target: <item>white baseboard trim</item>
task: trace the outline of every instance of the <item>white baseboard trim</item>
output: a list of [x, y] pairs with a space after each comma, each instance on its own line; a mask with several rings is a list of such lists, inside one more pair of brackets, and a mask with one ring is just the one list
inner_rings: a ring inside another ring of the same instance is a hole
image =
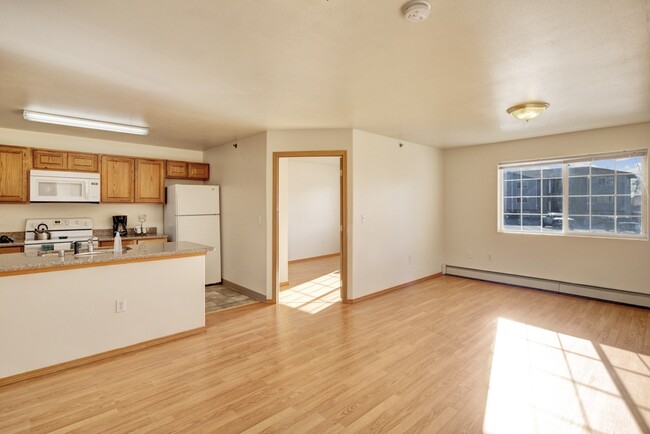
[[490, 271], [474, 269], [443, 264], [442, 269], [444, 274], [518, 286], [538, 289], [561, 294], [567, 294], [633, 305], [650, 308], [650, 295], [619, 290], [557, 281]]

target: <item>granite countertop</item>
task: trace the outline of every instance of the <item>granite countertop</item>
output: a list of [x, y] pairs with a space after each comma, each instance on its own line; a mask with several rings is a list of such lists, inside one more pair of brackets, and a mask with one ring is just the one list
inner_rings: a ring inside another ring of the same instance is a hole
[[96, 266], [111, 263], [130, 262], [135, 260], [163, 258], [167, 257], [204, 254], [215, 249], [209, 246], [188, 242], [169, 242], [165, 243], [148, 244], [128, 246], [128, 250], [121, 254], [105, 253], [92, 256], [74, 256], [72, 252], [66, 250], [65, 257], [59, 257], [56, 252], [43, 256], [38, 256], [36, 251], [0, 255], [0, 275], [22, 274], [26, 272], [55, 271], [67, 268], [77, 268], [81, 266]]

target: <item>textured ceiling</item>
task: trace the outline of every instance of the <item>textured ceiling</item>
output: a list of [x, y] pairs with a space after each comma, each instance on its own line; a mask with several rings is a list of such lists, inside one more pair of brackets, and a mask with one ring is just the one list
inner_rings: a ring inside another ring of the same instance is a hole
[[[50, 132], [190, 149], [206, 149], [267, 129], [354, 128], [437, 147], [463, 146], [646, 121], [650, 120], [650, 0], [433, 1], [429, 20], [411, 24], [401, 17], [399, 0], [187, 0], [20, 1], [0, 0], [0, 127]], [[20, 110], [26, 109], [150, 126], [148, 138], [24, 122]], [[527, 124], [507, 116], [506, 107], [530, 100], [543, 100], [552, 104], [545, 115]]]

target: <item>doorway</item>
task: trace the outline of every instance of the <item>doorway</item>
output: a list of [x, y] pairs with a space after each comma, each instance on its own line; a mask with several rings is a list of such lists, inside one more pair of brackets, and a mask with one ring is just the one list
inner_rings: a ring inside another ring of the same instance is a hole
[[[313, 297], [320, 300], [320, 304], [337, 301], [347, 302], [347, 166], [346, 151], [298, 151], [294, 152], [273, 152], [273, 209], [272, 302], [277, 303], [283, 300], [300, 297]], [[282, 222], [286, 221], [286, 216], [280, 215], [283, 211], [281, 203], [281, 161], [289, 161], [293, 158], [297, 159], [316, 158], [333, 157], [338, 160], [338, 176], [339, 180], [338, 197], [339, 204], [338, 211], [338, 240], [341, 254], [322, 255], [318, 257], [292, 261], [289, 266], [293, 278], [283, 282], [279, 281], [281, 274], [286, 276], [285, 269], [282, 274], [280, 268], [288, 259], [288, 255], [279, 253], [282, 242], [281, 237], [287, 237], [280, 228]], [[288, 287], [283, 285], [281, 289], [286, 289], [290, 292], [281, 291], [280, 283], [289, 283]]]

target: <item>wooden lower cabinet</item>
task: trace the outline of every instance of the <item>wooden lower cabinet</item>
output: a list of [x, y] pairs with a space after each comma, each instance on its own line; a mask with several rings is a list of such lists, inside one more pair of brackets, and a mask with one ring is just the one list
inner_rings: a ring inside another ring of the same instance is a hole
[[25, 203], [28, 199], [28, 168], [30, 165], [29, 150], [26, 148], [0, 146], [0, 202], [11, 203]]
[[[167, 242], [167, 237], [154, 238], [132, 239], [127, 240], [123, 239], [122, 244], [123, 246], [136, 245], [150, 244], [163, 243]], [[115, 244], [113, 240], [107, 240], [105, 241], [100, 241], [99, 244], [100, 247], [111, 247]]]
[[0, 254], [19, 253], [23, 252], [24, 250], [24, 248], [19, 246], [14, 246], [10, 247], [0, 247]]

